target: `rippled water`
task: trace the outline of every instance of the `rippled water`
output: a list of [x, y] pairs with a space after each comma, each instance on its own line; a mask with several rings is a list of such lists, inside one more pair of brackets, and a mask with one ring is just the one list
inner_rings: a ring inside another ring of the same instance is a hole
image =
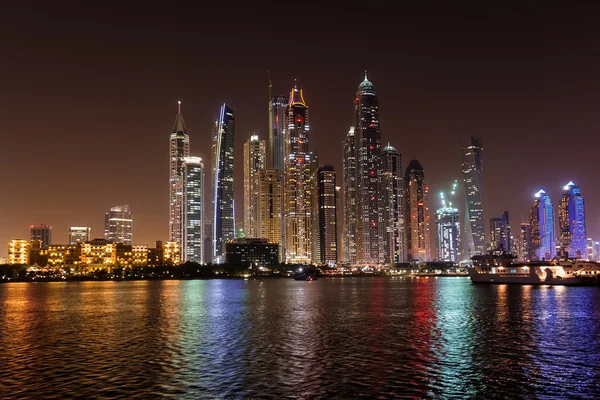
[[221, 398], [259, 397], [278, 398], [434, 397], [439, 398], [600, 398], [600, 288], [584, 288], [472, 285], [467, 278], [330, 278], [312, 282], [285, 280], [239, 281], [241, 280], [0, 284], [0, 398], [126, 397]]

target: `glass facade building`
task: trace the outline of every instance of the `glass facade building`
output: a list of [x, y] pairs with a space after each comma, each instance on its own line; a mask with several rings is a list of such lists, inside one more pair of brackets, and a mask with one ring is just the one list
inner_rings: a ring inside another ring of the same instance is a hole
[[170, 137], [170, 147], [169, 151], [170, 163], [169, 186], [169, 215], [170, 241], [176, 242], [181, 244], [183, 239], [184, 225], [184, 212], [185, 208], [183, 195], [184, 189], [184, 164], [184, 158], [189, 156], [190, 146], [188, 134], [181, 111], [181, 102], [179, 102], [177, 115], [172, 130]]
[[255, 238], [260, 237], [258, 228], [259, 224], [258, 217], [259, 199], [258, 188], [259, 190], [258, 172], [266, 168], [266, 144], [264, 140], [259, 140], [258, 135], [252, 135], [249, 140], [244, 143], [244, 233], [246, 237]]
[[458, 209], [450, 207], [442, 207], [436, 211], [436, 225], [437, 247], [437, 260], [441, 261], [458, 263], [461, 259], [460, 240], [460, 214]]
[[406, 242], [404, 233], [403, 190], [402, 156], [395, 148], [388, 144], [383, 150], [382, 155], [381, 186], [381, 195], [382, 211], [383, 215], [382, 222], [384, 233], [384, 262], [387, 264], [394, 264], [406, 261]]
[[132, 245], [132, 234], [133, 218], [128, 204], [111, 208], [110, 211], [105, 214], [105, 240], [111, 243], [120, 243], [126, 245]]
[[183, 245], [181, 246], [182, 260], [199, 263], [204, 263], [204, 205], [204, 165], [201, 158], [197, 157], [186, 157], [184, 160], [184, 175], [185, 179], [184, 190], [185, 207], [184, 220], [184, 228]]
[[544, 190], [540, 190], [535, 196], [530, 215], [530, 220], [532, 240], [532, 251], [535, 260], [548, 260], [556, 257], [556, 249], [554, 227], [554, 214], [551, 200], [549, 196]]
[[234, 176], [233, 170], [234, 164], [234, 145], [235, 117], [232, 109], [224, 103], [214, 121], [212, 139], [212, 194], [212, 262], [217, 264], [224, 263], [224, 244], [235, 238], [234, 196], [233, 198]]
[[584, 198], [581, 194], [580, 188], [571, 181], [563, 189], [558, 211], [559, 216], [560, 244], [561, 250], [563, 254], [573, 258], [587, 258], [586, 227]]
[[430, 261], [430, 221], [428, 203], [428, 193], [429, 189], [426, 182], [423, 168], [417, 160], [413, 159], [408, 165], [406, 170], [404, 183], [405, 187], [405, 218], [408, 255], [409, 261], [419, 262], [425, 262]]
[[480, 255], [486, 253], [486, 243], [484, 217], [483, 209], [482, 192], [483, 156], [483, 152], [482, 141], [475, 137], [471, 137], [468, 143], [461, 147], [461, 152], [463, 176], [466, 199], [465, 227], [464, 246], [465, 256], [470, 259], [473, 255]]

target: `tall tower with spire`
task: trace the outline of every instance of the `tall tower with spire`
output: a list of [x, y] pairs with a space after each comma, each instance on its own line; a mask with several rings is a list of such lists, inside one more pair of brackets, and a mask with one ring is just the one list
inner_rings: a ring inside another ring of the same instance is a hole
[[285, 246], [285, 255], [287, 263], [311, 263], [310, 229], [311, 215], [311, 190], [310, 186], [311, 156], [308, 149], [308, 134], [309, 130], [308, 109], [301, 90], [295, 85], [290, 94], [289, 103], [287, 107], [286, 120], [287, 133], [286, 142], [286, 152], [284, 172], [285, 176], [284, 202]]
[[184, 159], [189, 156], [189, 138], [188, 134], [181, 111], [181, 100], [178, 103], [178, 110], [170, 138], [170, 164], [169, 187], [169, 222], [170, 232], [169, 237], [171, 242], [183, 243], [184, 227], [184, 214], [185, 210], [184, 197]]
[[379, 111], [377, 95], [373, 85], [368, 79], [365, 70], [365, 80], [359, 85], [354, 103], [355, 127], [356, 172], [358, 221], [356, 234], [357, 254], [357, 262], [363, 265], [380, 265], [384, 263], [384, 234], [382, 220], [381, 183], [381, 132], [379, 122]]

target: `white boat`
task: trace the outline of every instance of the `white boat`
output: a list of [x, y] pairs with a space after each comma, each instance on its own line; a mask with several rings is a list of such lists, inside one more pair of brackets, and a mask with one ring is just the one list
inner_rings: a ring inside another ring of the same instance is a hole
[[494, 255], [476, 256], [472, 258], [473, 265], [466, 268], [473, 283], [498, 284], [548, 285], [600, 285], [600, 264], [595, 262], [576, 260], [553, 260], [549, 261], [520, 263], [514, 262], [515, 256], [504, 254], [502, 255]]

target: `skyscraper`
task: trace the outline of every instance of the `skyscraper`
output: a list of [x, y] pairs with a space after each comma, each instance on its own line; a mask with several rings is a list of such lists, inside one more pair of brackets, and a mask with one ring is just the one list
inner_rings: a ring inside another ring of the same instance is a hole
[[80, 243], [84, 243], [91, 240], [91, 227], [69, 227], [69, 244], [72, 245]]
[[384, 233], [384, 263], [391, 264], [405, 262], [406, 258], [406, 244], [404, 232], [403, 193], [402, 159], [401, 155], [395, 148], [388, 144], [383, 150], [382, 155], [381, 186], [381, 192], [380, 196], [383, 215], [382, 222]]
[[47, 249], [52, 243], [52, 227], [45, 224], [42, 224], [38, 226], [30, 226], [30, 234], [31, 240], [41, 240], [41, 249]]
[[278, 96], [271, 97], [269, 104], [269, 141], [267, 159], [268, 160], [267, 165], [269, 169], [274, 169], [283, 172], [284, 168], [286, 148], [286, 133], [285, 128], [286, 112], [288, 103], [288, 99], [284, 96]]
[[505, 211], [502, 217], [495, 217], [490, 219], [490, 251], [507, 252], [512, 252], [511, 234], [509, 220], [509, 215], [508, 211]]
[[115, 243], [121, 243], [125, 245], [132, 245], [132, 227], [133, 223], [132, 214], [129, 209], [129, 205], [123, 205], [111, 208], [110, 211], [105, 214], [105, 238], [108, 242]]
[[535, 254], [533, 250], [533, 246], [532, 229], [531, 223], [523, 222], [521, 225], [521, 252], [519, 256], [520, 261], [524, 262], [535, 259]]
[[343, 258], [345, 263], [355, 264], [357, 261], [357, 227], [358, 223], [357, 196], [357, 176], [355, 128], [351, 126], [348, 133], [343, 143], [343, 192], [344, 228]]
[[563, 189], [558, 211], [559, 217], [560, 241], [560, 246], [563, 253], [568, 253], [568, 257], [587, 258], [585, 207], [584, 206], [584, 199], [581, 193], [580, 188], [571, 181]]
[[384, 232], [382, 224], [381, 183], [381, 134], [379, 122], [379, 116], [378, 99], [373, 85], [367, 78], [365, 72], [365, 78], [358, 88], [354, 104], [355, 118], [355, 140], [357, 176], [357, 208], [358, 212], [357, 219], [357, 262], [363, 265], [380, 265], [384, 263]]
[[406, 170], [404, 183], [405, 187], [405, 216], [408, 256], [409, 261], [430, 261], [430, 236], [428, 198], [428, 187], [425, 179], [424, 170], [420, 163], [414, 158], [409, 164]]
[[437, 260], [441, 261], [458, 263], [460, 259], [460, 214], [458, 209], [445, 205], [436, 211], [437, 254], [438, 252]]
[[280, 257], [282, 257], [281, 251], [282, 239], [282, 225], [281, 221], [283, 213], [283, 197], [282, 185], [280, 177], [280, 172], [276, 170], [271, 169], [267, 170], [260, 170], [258, 173], [258, 208], [257, 212], [258, 228], [257, 238], [266, 238], [271, 243], [276, 243], [280, 245], [279, 252]]
[[285, 185], [284, 197], [285, 209], [285, 255], [287, 263], [307, 263], [311, 262], [310, 245], [310, 221], [311, 217], [310, 178], [311, 157], [308, 148], [309, 132], [308, 109], [301, 90], [295, 85], [291, 92], [287, 112], [286, 122], [287, 126], [287, 148], [285, 162], [285, 175], [284, 179]]
[[234, 142], [235, 116], [232, 109], [223, 103], [219, 113], [215, 118], [212, 135], [213, 139], [212, 150], [212, 221], [213, 263], [219, 264], [224, 262], [224, 243], [235, 238], [235, 227], [233, 190]]
[[184, 158], [189, 156], [189, 138], [188, 134], [181, 111], [181, 102], [178, 102], [178, 113], [175, 120], [170, 138], [170, 165], [169, 188], [169, 210], [170, 218], [169, 222], [170, 228], [170, 241], [181, 244], [183, 239], [184, 225], [183, 226], [184, 215], [183, 182], [184, 178], [183, 173], [183, 168]]
[[485, 232], [482, 197], [483, 148], [481, 140], [472, 136], [468, 144], [461, 147], [462, 164], [465, 192], [466, 196], [465, 231], [465, 247], [466, 255], [469, 259], [474, 255], [486, 253]]
[[314, 170], [312, 181], [312, 220], [311, 224], [312, 232], [311, 236], [312, 244], [312, 262], [322, 264], [337, 263], [338, 259], [337, 226], [337, 207], [336, 174], [333, 167], [329, 165], [319, 166], [315, 172]]
[[204, 243], [204, 165], [200, 157], [184, 157], [184, 202], [185, 206], [184, 215], [184, 228], [183, 243], [181, 247], [181, 257], [184, 262], [191, 261], [189, 262], [204, 263]]
[[266, 168], [266, 145], [264, 140], [259, 140], [258, 135], [252, 135], [249, 140], [244, 143], [244, 232], [246, 237], [251, 238], [255, 238], [259, 237], [258, 223], [258, 210], [259, 206], [258, 187], [258, 172]]
[[530, 220], [532, 235], [532, 251], [536, 260], [548, 260], [556, 257], [556, 249], [554, 231], [554, 217], [551, 199], [544, 190], [540, 190], [535, 196], [530, 215]]

